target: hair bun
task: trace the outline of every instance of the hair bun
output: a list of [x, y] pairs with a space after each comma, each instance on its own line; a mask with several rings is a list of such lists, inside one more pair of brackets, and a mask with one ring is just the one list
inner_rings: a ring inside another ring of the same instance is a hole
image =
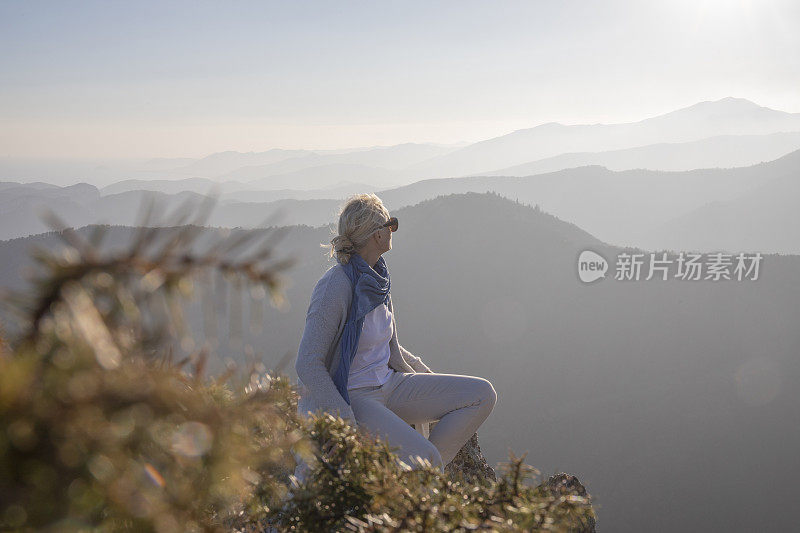
[[333, 247], [335, 252], [340, 253], [351, 254], [355, 252], [355, 247], [349, 237], [345, 235], [340, 235], [335, 237], [332, 241]]

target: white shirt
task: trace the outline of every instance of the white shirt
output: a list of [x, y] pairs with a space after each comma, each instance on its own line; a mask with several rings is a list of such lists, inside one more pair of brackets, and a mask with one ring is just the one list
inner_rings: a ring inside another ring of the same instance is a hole
[[386, 304], [382, 303], [376, 307], [365, 316], [362, 330], [360, 336], [356, 353], [352, 362], [348, 378], [348, 390], [359, 387], [383, 385], [391, 376], [394, 371], [388, 365], [390, 354], [389, 342], [393, 334], [393, 326], [391, 313]]

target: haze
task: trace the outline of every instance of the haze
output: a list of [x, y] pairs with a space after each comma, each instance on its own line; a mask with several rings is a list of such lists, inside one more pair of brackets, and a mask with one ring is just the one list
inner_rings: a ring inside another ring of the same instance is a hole
[[622, 1], [590, 2], [346, 2], [247, 2], [225, 3], [173, 2], [2, 2], [0, 10], [0, 114], [0, 157], [41, 158], [199, 157], [224, 150], [261, 151], [270, 148], [330, 149], [418, 142], [446, 143], [473, 142], [554, 120], [568, 124], [640, 120], [701, 101], [736, 96], [786, 111], [800, 111], [800, 3], [789, 1], [678, 1], [666, 2]]
[[[800, 429], [791, 423], [800, 409], [800, 335], [800, 209], [800, 2], [679, 0], [668, 2], [138, 2], [0, 2], [0, 291], [31, 291], [32, 247], [60, 248], [63, 240], [40, 215], [50, 210], [88, 239], [107, 231], [104, 250], [128, 245], [139, 227], [184, 225], [178, 214], [214, 194], [219, 200], [199, 231], [200, 241], [277, 227], [287, 231], [277, 253], [301, 259], [287, 274], [289, 310], [263, 309], [220, 277], [197, 283], [202, 302], [187, 304], [186, 321], [198, 344], [212, 347], [209, 370], [221, 371], [228, 357], [243, 365], [252, 354], [270, 365], [297, 352], [314, 283], [334, 263], [318, 245], [330, 241], [342, 202], [353, 193], [375, 192], [400, 223], [387, 257], [400, 341], [436, 372], [485, 376], [498, 390], [498, 404], [478, 433], [485, 459], [496, 468], [512, 450], [545, 475], [564, 471], [578, 476], [596, 500], [600, 531], [789, 531], [796, 527], [795, 494], [785, 485], [800, 474]], [[587, 249], [613, 263], [620, 252], [653, 253], [763, 253], [761, 274], [756, 281], [615, 280], [613, 275], [584, 284], [576, 273], [576, 259]], [[20, 327], [0, 305], [0, 330], [14, 334]], [[156, 200], [155, 218], [142, 219], [147, 198]]]

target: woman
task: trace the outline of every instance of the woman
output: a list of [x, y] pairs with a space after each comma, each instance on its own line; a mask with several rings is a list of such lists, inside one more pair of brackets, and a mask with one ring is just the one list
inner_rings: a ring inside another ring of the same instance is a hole
[[[339, 415], [370, 434], [379, 436], [391, 446], [399, 447], [398, 458], [414, 468], [416, 455], [426, 459], [442, 471], [488, 416], [496, 402], [497, 395], [491, 383], [483, 378], [464, 375], [435, 373], [421, 360], [399, 345], [391, 298], [389, 273], [382, 254], [392, 249], [392, 234], [399, 225], [375, 194], [360, 194], [349, 198], [339, 214], [338, 233], [331, 241], [330, 256], [336, 256], [337, 263], [326, 271], [313, 290], [295, 366], [300, 383], [298, 409], [301, 415], [320, 410]], [[410, 425], [438, 421], [427, 439]], [[301, 480], [307, 471], [301, 460], [295, 475]]]

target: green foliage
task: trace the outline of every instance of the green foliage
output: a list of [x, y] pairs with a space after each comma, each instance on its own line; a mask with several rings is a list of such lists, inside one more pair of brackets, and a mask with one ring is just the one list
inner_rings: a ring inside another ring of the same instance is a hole
[[270, 391], [237, 395], [223, 402], [214, 390], [172, 367], [159, 368], [146, 361], [126, 358], [114, 369], [104, 369], [85, 351], [60, 356], [55, 364], [46, 363], [33, 349], [23, 349], [0, 362], [0, 450], [0, 492], [3, 496], [1, 514], [4, 527], [51, 527], [62, 531], [91, 525], [110, 530], [140, 530], [216, 529], [213, 513], [224, 510], [257, 488], [263, 496], [279, 497], [274, 484], [263, 484], [259, 472], [271, 464], [292, 460], [285, 454], [274, 454], [300, 437], [278, 412]]
[[292, 491], [292, 498], [281, 508], [272, 513], [277, 523], [287, 530], [300, 531], [514, 531], [581, 531], [593, 524], [594, 516], [589, 497], [555, 492], [543, 486], [534, 487], [526, 482], [535, 469], [512, 457], [499, 481], [464, 484], [450, 479], [424, 459], [414, 466], [403, 463], [387, 443], [363, 433], [342, 419], [328, 414], [310, 416], [308, 433], [317, 451], [307, 456], [312, 465], [310, 475]]
[[[194, 278], [204, 270], [220, 270], [242, 283], [265, 287], [274, 301], [281, 301], [278, 272], [287, 262], [264, 266], [259, 262], [271, 255], [268, 247], [241, 259], [221, 254], [239, 249], [264, 230], [246, 232], [213, 245], [205, 255], [194, 255], [188, 247], [197, 233], [196, 225], [161, 230], [144, 227], [129, 250], [106, 256], [98, 250], [102, 228], [87, 242], [67, 228], [61, 234], [71, 247], [61, 255], [42, 250], [36, 255], [43, 269], [31, 293], [10, 298], [28, 326], [18, 339], [0, 341], [0, 529], [68, 531], [262, 531], [268, 522], [283, 531], [438, 531], [471, 530], [502, 531], [580, 529], [594, 519], [588, 496], [529, 485], [525, 480], [532, 469], [513, 458], [501, 480], [472, 483], [451, 480], [427, 463], [407, 465], [388, 446], [328, 413], [305, 419], [297, 414], [297, 390], [285, 375], [252, 368], [237, 382], [232, 373], [215, 379], [202, 376], [208, 347], [197, 348], [181, 323], [179, 298], [191, 293]], [[312, 469], [303, 484], [291, 477], [295, 465], [293, 452], [304, 458]], [[194, 351], [178, 363], [173, 363], [174, 340]], [[167, 313], [158, 320], [151, 320], [158, 308]]]

